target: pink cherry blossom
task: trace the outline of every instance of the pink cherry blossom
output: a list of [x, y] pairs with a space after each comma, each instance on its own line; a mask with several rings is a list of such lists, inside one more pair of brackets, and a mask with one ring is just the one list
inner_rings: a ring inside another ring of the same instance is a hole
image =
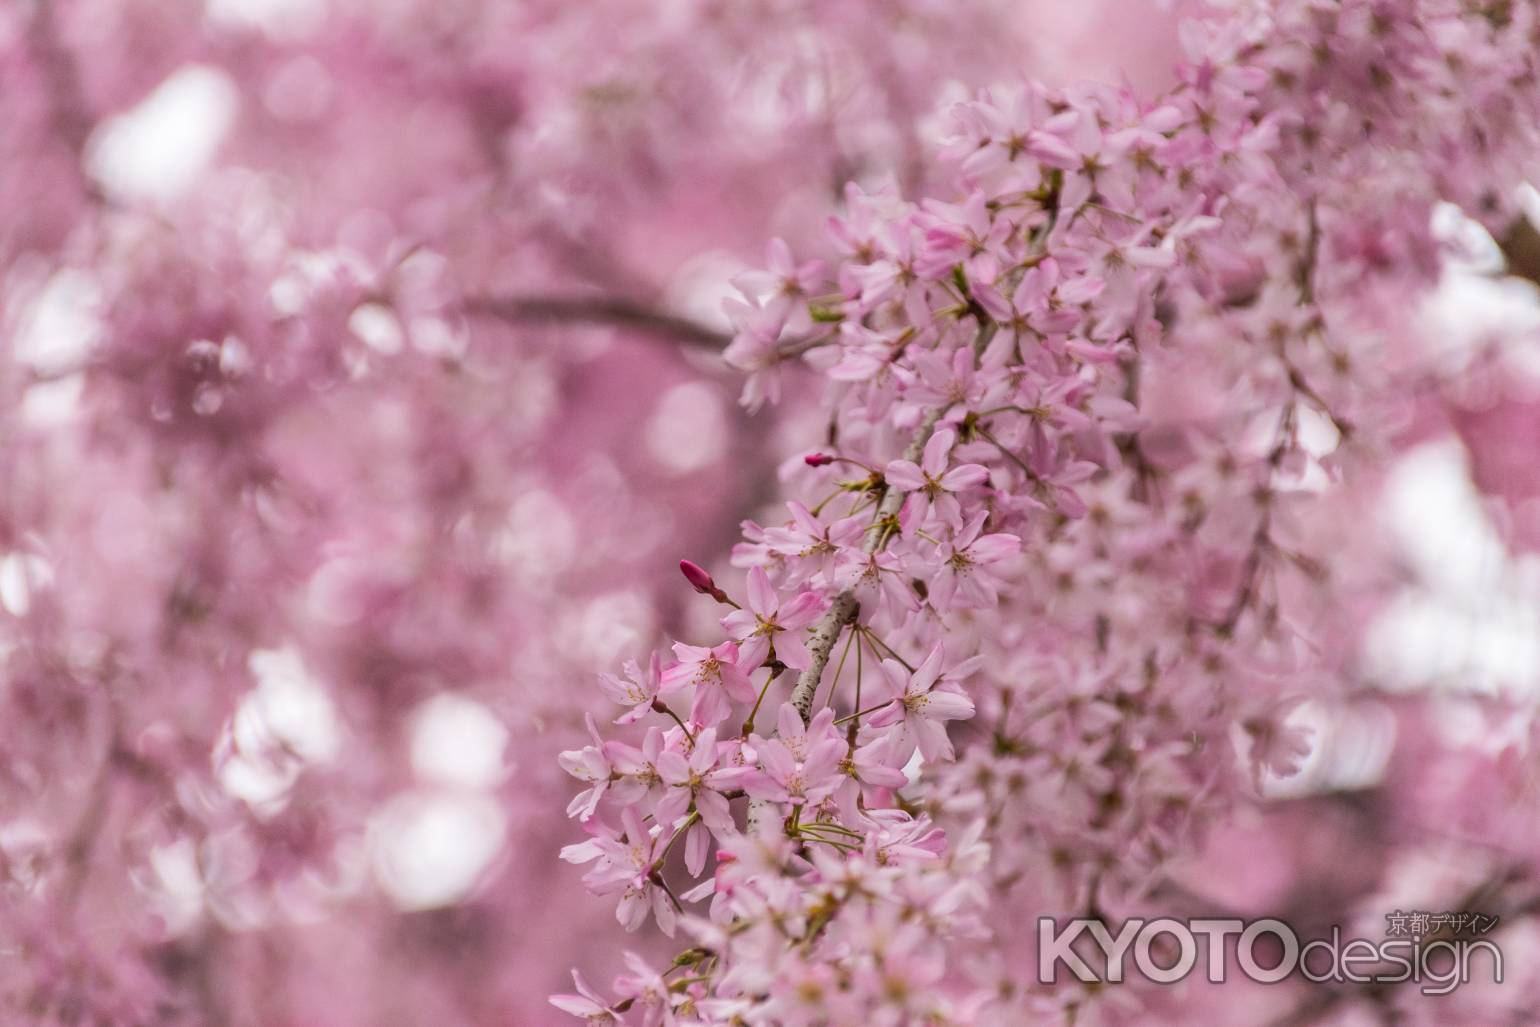
[[706, 728], [695, 739], [687, 755], [675, 749], [664, 751], [657, 759], [657, 773], [668, 790], [654, 810], [661, 823], [676, 824], [688, 810], [698, 813], [702, 822], [715, 833], [726, 835], [734, 829], [725, 792], [737, 786], [744, 775], [742, 769], [720, 765], [724, 753], [718, 748], [715, 728]]
[[890, 736], [888, 758], [894, 765], [905, 763], [917, 747], [927, 761], [950, 759], [954, 749], [947, 735], [946, 721], [972, 718], [975, 712], [974, 703], [963, 694], [936, 685], [950, 685], [949, 678], [965, 676], [967, 669], [954, 668], [943, 675], [944, 650], [938, 644], [912, 673], [895, 660], [884, 660], [880, 668], [893, 701], [873, 715], [867, 723], [872, 729], [897, 726], [901, 729]]
[[1006, 533], [982, 534], [988, 513], [982, 511], [972, 516], [952, 537], [937, 547], [934, 559], [937, 568], [929, 583], [929, 599], [939, 609], [985, 607], [993, 604], [1003, 581], [993, 567], [1020, 552], [1021, 540], [1016, 536]]
[[750, 673], [762, 665], [773, 648], [776, 658], [793, 669], [805, 668], [809, 663], [810, 657], [800, 634], [818, 615], [825, 602], [816, 592], [803, 592], [784, 604], [763, 568], [757, 566], [750, 569], [747, 579], [747, 607], [733, 612], [721, 619], [722, 627], [740, 639], [736, 664]]
[[663, 933], [672, 936], [678, 918], [671, 900], [654, 876], [657, 870], [656, 862], [667, 840], [666, 832], [660, 830], [648, 831], [633, 808], [622, 811], [622, 831], [617, 833], [601, 824], [590, 827], [596, 833], [588, 842], [563, 849], [563, 858], [570, 862], [596, 864], [584, 877], [584, 884], [597, 895], [621, 893], [615, 916], [627, 931], [637, 931], [651, 911]]
[[551, 1004], [562, 1011], [581, 1018], [595, 1027], [603, 1027], [620, 1023], [620, 1014], [599, 995], [586, 981], [578, 971], [574, 970], [572, 974], [577, 993], [552, 995], [549, 1000]]
[[815, 580], [821, 576], [825, 583], [848, 550], [859, 545], [866, 532], [865, 523], [858, 516], [845, 517], [825, 523], [813, 515], [805, 505], [799, 502], [792, 502], [787, 504], [793, 521], [784, 527], [767, 528], [765, 532], [766, 544], [771, 550], [784, 556], [797, 558], [792, 566], [796, 580]]
[[956, 433], [949, 428], [935, 432], [925, 447], [921, 464], [906, 460], [891, 461], [884, 472], [889, 486], [902, 489], [909, 494], [899, 516], [905, 537], [910, 537], [923, 524], [933, 511], [942, 522], [954, 528], [961, 526], [961, 507], [953, 494], [981, 485], [988, 480], [988, 470], [979, 464], [962, 464], [949, 468], [949, 455], [956, 440]]
[[817, 259], [797, 264], [785, 240], [776, 238], [769, 245], [767, 255], [768, 270], [744, 272], [733, 279], [733, 284], [746, 295], [763, 301], [764, 317], [778, 323], [794, 335], [806, 334], [813, 326], [808, 309], [808, 300], [824, 279], [824, 263]]
[[584, 820], [591, 818], [610, 783], [613, 769], [608, 750], [608, 745], [599, 734], [593, 718], [590, 714], [585, 718], [593, 744], [580, 749], [563, 752], [557, 758], [562, 768], [574, 777], [589, 783], [590, 787], [573, 798], [567, 810], [569, 816], [577, 816]]
[[839, 770], [846, 751], [846, 742], [833, 727], [833, 710], [824, 709], [804, 728], [800, 715], [792, 705], [786, 703], [778, 713], [778, 736], [768, 740], [756, 737], [751, 739], [762, 768], [744, 779], [744, 789], [755, 798], [793, 806], [816, 805], [832, 795], [840, 783]]
[[718, 723], [727, 715], [731, 701], [752, 702], [757, 694], [744, 668], [739, 666], [739, 646], [733, 642], [725, 642], [711, 648], [675, 643], [673, 649], [678, 661], [663, 672], [661, 682], [666, 689], [693, 688], [695, 697], [690, 716], [696, 723], [710, 725]]
[[601, 687], [612, 700], [632, 708], [614, 720], [618, 724], [629, 724], [641, 719], [663, 691], [661, 654], [653, 652], [647, 670], [643, 671], [634, 660], [627, 661], [624, 668], [625, 680], [608, 673], [602, 673], [599, 679]]
[[836, 790], [836, 797], [844, 816], [854, 820], [861, 803], [870, 795], [885, 790], [890, 791], [903, 788], [909, 781], [902, 769], [888, 765], [887, 739], [880, 738], [875, 741], [849, 750], [840, 767], [843, 777]]
[[927, 206], [924, 254], [917, 266], [918, 273], [924, 278], [939, 278], [961, 263], [970, 279], [991, 284], [999, 274], [998, 247], [1014, 228], [1008, 219], [991, 217], [986, 209], [987, 198], [983, 192], [975, 192], [961, 204], [949, 204], [931, 201]]
[[638, 954], [627, 952], [625, 962], [630, 972], [616, 977], [614, 990], [624, 1000], [630, 1000], [633, 1009], [640, 1005], [643, 1027], [672, 1027], [681, 1021], [675, 1014], [675, 1004], [686, 999], [670, 987], [663, 974], [653, 969]]

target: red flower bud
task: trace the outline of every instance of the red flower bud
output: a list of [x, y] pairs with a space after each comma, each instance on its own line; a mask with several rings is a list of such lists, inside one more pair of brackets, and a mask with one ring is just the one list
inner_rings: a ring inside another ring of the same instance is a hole
[[834, 462], [835, 458], [829, 455], [820, 453], [808, 454], [804, 459], [806, 464], [811, 467], [818, 467], [825, 466]]

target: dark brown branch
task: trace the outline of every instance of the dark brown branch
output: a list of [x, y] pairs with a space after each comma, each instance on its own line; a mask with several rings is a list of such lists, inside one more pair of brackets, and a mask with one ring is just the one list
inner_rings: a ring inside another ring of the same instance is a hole
[[1540, 230], [1526, 217], [1520, 216], [1497, 241], [1507, 263], [1507, 270], [1509, 274], [1540, 285]]
[[667, 338], [690, 345], [714, 351], [723, 350], [730, 340], [728, 336], [689, 319], [669, 314], [625, 298], [606, 296], [515, 296], [495, 298], [471, 298], [462, 307], [467, 314], [489, 317], [513, 323], [536, 323], [540, 322], [606, 324]]

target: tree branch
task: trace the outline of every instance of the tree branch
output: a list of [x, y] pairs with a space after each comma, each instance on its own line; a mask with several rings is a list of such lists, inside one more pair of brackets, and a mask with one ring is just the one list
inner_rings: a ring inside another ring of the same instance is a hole
[[85, 159], [87, 146], [94, 124], [87, 107], [75, 59], [60, 38], [53, 0], [38, 0], [27, 32], [37, 69], [46, 89], [49, 116], [60, 139], [74, 157], [74, 168], [86, 198], [96, 205], [105, 205], [107, 198], [86, 168]]
[[1497, 242], [1507, 263], [1507, 273], [1540, 285], [1540, 231], [1526, 216], [1519, 216]]
[[606, 296], [531, 296], [469, 298], [463, 305], [464, 312], [514, 323], [559, 322], [606, 324], [670, 338], [689, 345], [716, 351], [724, 349], [730, 341], [730, 337], [690, 319], [666, 313], [622, 297]]

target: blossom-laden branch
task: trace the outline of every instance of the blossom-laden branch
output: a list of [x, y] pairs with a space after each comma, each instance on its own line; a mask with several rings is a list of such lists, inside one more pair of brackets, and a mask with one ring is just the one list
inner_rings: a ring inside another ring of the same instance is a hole
[[[813, 655], [813, 663], [801, 672], [789, 700], [805, 722], [810, 719], [812, 703], [834, 645], [843, 627], [854, 622], [860, 611], [856, 590], [852, 587], [841, 592], [813, 629], [809, 648]], [[910, 493], [894, 487], [890, 483], [885, 490], [874, 517], [866, 532], [862, 552], [869, 556], [878, 553], [888, 540], [888, 527], [898, 515]], [[936, 407], [926, 413], [900, 459], [911, 464], [921, 459], [945, 410]], [[995, 334], [995, 326], [991, 324], [982, 328], [974, 345], [975, 351], [982, 351]]]
[[[801, 671], [788, 700], [805, 725], [811, 720], [813, 704], [835, 644], [845, 628], [856, 623], [861, 609], [854, 586], [839, 593], [812, 629], [808, 646], [811, 656], [810, 664]], [[887, 542], [889, 525], [894, 521], [910, 494], [887, 483], [871, 523], [866, 529], [862, 552], [869, 557], [879, 552]], [[937, 406], [926, 413], [901, 457], [902, 462], [912, 464], [921, 459], [934, 435], [935, 429], [946, 410]], [[749, 805], [750, 830], [761, 830], [767, 803], [757, 800]], [[980, 330], [974, 344], [974, 352], [981, 352], [995, 335], [995, 326], [989, 323]], [[848, 718], [858, 720], [862, 710]]]

